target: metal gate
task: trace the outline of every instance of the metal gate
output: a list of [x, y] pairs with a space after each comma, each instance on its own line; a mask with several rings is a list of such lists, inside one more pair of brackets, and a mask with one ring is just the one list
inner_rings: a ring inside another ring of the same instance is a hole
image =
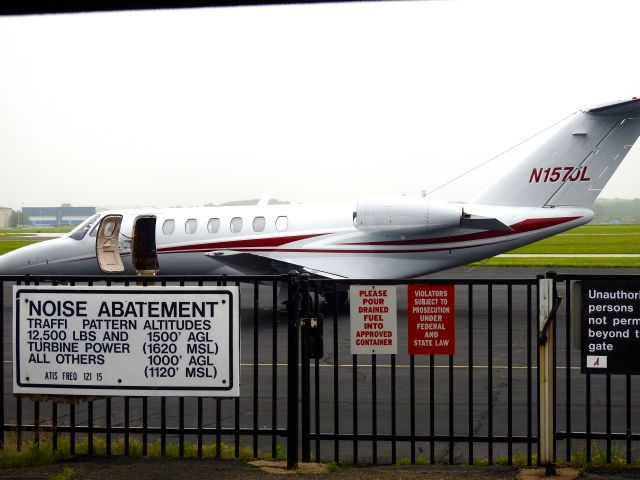
[[[464, 463], [505, 461], [510, 464], [516, 455], [531, 465], [535, 455], [537, 406], [536, 401], [536, 280], [506, 280], [431, 279], [404, 281], [375, 281], [375, 285], [395, 285], [398, 293], [398, 328], [401, 341], [398, 355], [350, 355], [348, 312], [335, 304], [324, 314], [324, 358], [313, 361], [311, 366], [302, 360], [301, 416], [302, 420], [301, 460], [305, 461], [311, 458], [353, 463], [416, 463], [425, 462]], [[455, 284], [456, 355], [408, 355], [406, 346], [406, 285], [411, 284]], [[303, 279], [300, 290], [305, 291], [307, 281], [315, 301], [319, 290], [329, 288], [320, 281]], [[361, 281], [329, 283], [337, 291], [351, 284], [368, 284]]]

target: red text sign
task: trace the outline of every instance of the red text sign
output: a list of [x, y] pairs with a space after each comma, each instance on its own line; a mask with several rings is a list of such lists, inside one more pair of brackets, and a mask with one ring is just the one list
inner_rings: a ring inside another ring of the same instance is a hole
[[453, 355], [455, 351], [455, 302], [454, 297], [455, 287], [451, 285], [408, 285], [408, 353], [412, 355], [417, 354], [440, 354]]
[[397, 354], [397, 323], [396, 286], [351, 285], [350, 290], [351, 354]]

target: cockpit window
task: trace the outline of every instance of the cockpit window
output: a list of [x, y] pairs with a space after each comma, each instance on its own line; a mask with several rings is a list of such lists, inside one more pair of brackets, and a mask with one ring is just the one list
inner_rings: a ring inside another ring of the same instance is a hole
[[75, 240], [81, 240], [85, 237], [87, 233], [92, 227], [94, 223], [100, 215], [99, 214], [95, 214], [83, 222], [70, 232], [69, 237]]

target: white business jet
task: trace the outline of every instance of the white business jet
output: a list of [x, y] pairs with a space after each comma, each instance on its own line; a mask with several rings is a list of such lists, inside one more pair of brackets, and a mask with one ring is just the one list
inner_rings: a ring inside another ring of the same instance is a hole
[[272, 205], [262, 202], [255, 206], [108, 211], [92, 216], [66, 236], [25, 247], [0, 257], [0, 274], [129, 274], [152, 275], [227, 274], [273, 274], [296, 270], [330, 278], [411, 278], [493, 256], [587, 223], [593, 218], [592, 204], [640, 134], [640, 98], [616, 102], [575, 113], [541, 146], [467, 204], [448, 203], [427, 198], [403, 196], [364, 197], [351, 204], [313, 205]]

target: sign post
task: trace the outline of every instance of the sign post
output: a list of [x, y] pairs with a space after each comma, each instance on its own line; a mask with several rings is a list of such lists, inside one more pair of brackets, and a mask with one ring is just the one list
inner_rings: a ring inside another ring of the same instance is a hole
[[553, 355], [554, 347], [553, 324], [555, 320], [554, 297], [554, 278], [540, 278], [538, 283], [539, 297], [539, 324], [538, 328], [539, 376], [539, 444], [540, 456], [538, 461], [540, 466], [544, 466], [547, 475], [555, 475], [555, 440], [554, 417], [554, 372]]
[[15, 286], [13, 327], [14, 341], [14, 394], [31, 394], [111, 396], [239, 396], [239, 292], [237, 287], [120, 287]]

